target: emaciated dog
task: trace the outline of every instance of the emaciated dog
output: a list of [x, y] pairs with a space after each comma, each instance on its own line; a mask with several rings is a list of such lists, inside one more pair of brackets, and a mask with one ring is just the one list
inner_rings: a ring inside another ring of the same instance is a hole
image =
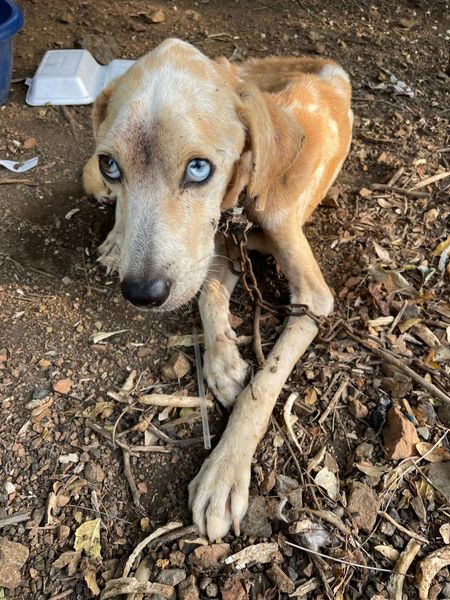
[[123, 295], [136, 306], [162, 312], [176, 309], [191, 300], [201, 287], [199, 303], [205, 338], [204, 374], [217, 399], [228, 408], [234, 405], [224, 434], [188, 488], [194, 523], [212, 540], [224, 537], [232, 524], [236, 532], [247, 509], [252, 457], [266, 428], [277, 398], [292, 369], [319, 332], [315, 321], [308, 316], [290, 317], [263, 367], [245, 388], [248, 366], [239, 353], [229, 319], [229, 299], [236, 282], [218, 225], [222, 212], [234, 206], [245, 189], [244, 211], [257, 228], [249, 237], [249, 247], [274, 256], [289, 282], [292, 303], [307, 305], [312, 315], [329, 315], [333, 308], [333, 295], [324, 280], [302, 228], [336, 178], [349, 151], [352, 129], [351, 90], [348, 74], [332, 60], [312, 57], [254, 59], [232, 65], [225, 59], [211, 60], [190, 44], [170, 38], [136, 62], [129, 71], [106, 87], [95, 102], [93, 117], [97, 150], [84, 169], [85, 189], [99, 198], [117, 197], [116, 225], [100, 248], [100, 261], [118, 268]]

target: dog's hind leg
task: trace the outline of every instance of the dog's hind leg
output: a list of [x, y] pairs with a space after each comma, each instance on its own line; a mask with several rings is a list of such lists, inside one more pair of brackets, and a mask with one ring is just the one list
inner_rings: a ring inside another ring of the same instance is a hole
[[199, 306], [204, 332], [205, 340], [204, 371], [205, 377], [216, 398], [226, 407], [230, 407], [238, 395], [243, 389], [248, 370], [248, 365], [241, 357], [235, 341], [236, 335], [230, 324], [229, 317], [229, 299], [239, 277], [230, 270], [231, 258], [227, 258], [227, 247], [222, 241], [222, 236], [216, 236], [216, 255], [213, 261], [207, 278], [203, 286], [199, 301]]

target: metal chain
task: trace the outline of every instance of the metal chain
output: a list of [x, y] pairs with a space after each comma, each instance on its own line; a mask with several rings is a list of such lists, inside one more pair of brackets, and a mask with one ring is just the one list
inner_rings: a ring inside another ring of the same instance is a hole
[[246, 230], [235, 231], [227, 232], [236, 246], [239, 250], [239, 263], [240, 270], [235, 272], [239, 275], [244, 288], [254, 304], [259, 306], [269, 312], [286, 317], [294, 317], [307, 316], [314, 320], [321, 330], [328, 329], [329, 325], [329, 320], [325, 317], [319, 317], [313, 314], [305, 304], [293, 303], [286, 305], [276, 305], [269, 302], [263, 298], [257, 282], [247, 248], [247, 234]]

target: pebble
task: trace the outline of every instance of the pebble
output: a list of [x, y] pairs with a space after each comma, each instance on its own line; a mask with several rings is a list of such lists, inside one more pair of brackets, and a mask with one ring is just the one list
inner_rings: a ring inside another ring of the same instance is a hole
[[169, 568], [161, 571], [156, 578], [156, 582], [164, 584], [174, 586], [176, 586], [186, 579], [186, 572], [182, 569], [173, 568]]
[[222, 543], [220, 544], [214, 544], [206, 546], [199, 546], [193, 550], [193, 551], [190, 555], [190, 559], [192, 563], [205, 569], [216, 568], [220, 566], [224, 558], [230, 555], [230, 548], [229, 544]]
[[195, 575], [191, 575], [179, 584], [177, 588], [179, 600], [199, 600], [200, 596], [197, 584]]
[[50, 395], [50, 390], [47, 388], [43, 387], [39, 387], [34, 390], [34, 391], [32, 395], [33, 400], [39, 400], [43, 399], [49, 395]]
[[209, 598], [216, 598], [219, 594], [219, 588], [217, 584], [213, 582], [206, 587], [206, 596]]
[[272, 532], [272, 528], [268, 519], [265, 498], [262, 496], [258, 496], [250, 498], [248, 510], [241, 524], [241, 530], [244, 535], [256, 538], [260, 537], [267, 538], [271, 536]]
[[402, 550], [405, 546], [405, 541], [402, 536], [398, 534], [394, 534], [391, 539], [392, 545], [398, 550]]
[[187, 375], [191, 370], [191, 364], [189, 360], [180, 352], [174, 352], [170, 357], [168, 361], [162, 366], [161, 371], [162, 378], [166, 381], [172, 381], [180, 379]]
[[348, 406], [350, 414], [356, 418], [361, 420], [366, 418], [368, 414], [368, 409], [366, 405], [356, 398], [351, 398], [348, 402]]
[[347, 509], [351, 516], [356, 526], [366, 532], [370, 534], [374, 527], [380, 505], [380, 501], [378, 496], [374, 490], [365, 484], [357, 482], [353, 484], [348, 502]]
[[105, 478], [105, 474], [103, 470], [97, 463], [93, 462], [88, 462], [85, 467], [84, 471], [84, 475], [87, 480], [91, 483], [95, 484], [99, 484], [103, 482]]
[[19, 584], [21, 580], [20, 570], [28, 558], [29, 554], [29, 549], [20, 543], [8, 541], [5, 537], [0, 537], [0, 586], [11, 590], [16, 588]]
[[67, 394], [69, 393], [71, 389], [73, 384], [72, 380], [71, 380], [67, 378], [66, 379], [62, 379], [57, 381], [53, 384], [53, 390], [56, 392], [63, 394]]
[[367, 460], [371, 459], [372, 456], [374, 451], [374, 445], [367, 442], [362, 442], [362, 443], [358, 445], [355, 451], [355, 455], [360, 458], [366, 459]]

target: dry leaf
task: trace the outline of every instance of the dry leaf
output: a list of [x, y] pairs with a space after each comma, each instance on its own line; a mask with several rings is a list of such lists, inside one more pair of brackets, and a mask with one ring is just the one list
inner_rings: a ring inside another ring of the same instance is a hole
[[338, 480], [335, 474], [326, 467], [323, 467], [317, 474], [314, 479], [315, 483], [324, 489], [332, 500], [337, 500], [339, 493], [339, 487]]
[[450, 452], [446, 449], [441, 446], [433, 447], [434, 445], [428, 442], [419, 442], [416, 446], [416, 448], [422, 457], [429, 462], [434, 463], [450, 460]]
[[420, 323], [422, 319], [417, 317], [413, 317], [405, 320], [399, 325], [399, 329], [401, 333], [405, 333], [407, 331], [412, 327]]
[[68, 576], [73, 576], [77, 571], [79, 564], [81, 560], [81, 551], [67, 551], [62, 554], [53, 562], [52, 567], [60, 569], [67, 567], [67, 572]]
[[325, 456], [326, 450], [326, 446], [322, 446], [319, 450], [312, 458], [308, 463], [306, 470], [309, 473], [315, 469], [323, 460]]
[[400, 555], [400, 553], [395, 549], [391, 546], [385, 545], [378, 545], [374, 547], [374, 549], [387, 559], [393, 562], [397, 561]]
[[435, 256], [440, 256], [449, 246], [450, 248], [450, 237], [447, 238], [447, 239], [438, 244], [438, 245], [433, 252], [434, 257]]
[[439, 529], [440, 534], [442, 537], [445, 544], [450, 544], [450, 522], [442, 525]]
[[390, 255], [389, 255], [388, 251], [381, 246], [377, 242], [373, 241], [374, 248], [377, 255], [379, 259], [386, 263], [390, 263], [391, 261]]
[[365, 461], [359, 463], [355, 463], [356, 468], [363, 473], [368, 476], [372, 478], [380, 480], [382, 476], [386, 473], [387, 467], [377, 466], [372, 464]]
[[100, 343], [102, 341], [109, 338], [129, 331], [129, 329], [124, 329], [122, 330], [118, 330], [110, 332], [99, 332], [92, 335], [91, 336], [90, 340], [91, 339], [94, 344]]
[[419, 600], [428, 600], [428, 592], [431, 585], [432, 581], [439, 571], [450, 564], [450, 547], [443, 547], [431, 553], [424, 559], [420, 563], [418, 568], [417, 577], [419, 584]]
[[91, 565], [87, 565], [83, 570], [84, 578], [89, 589], [95, 597], [100, 594], [100, 589], [97, 582], [96, 577], [96, 568]]
[[96, 404], [85, 409], [82, 414], [85, 418], [95, 421], [98, 417], [107, 418], [111, 415], [116, 405], [114, 402], [108, 401], [100, 401], [96, 403]]
[[308, 388], [305, 393], [304, 402], [308, 405], [312, 405], [316, 403], [318, 398], [316, 390], [313, 388]]
[[100, 519], [98, 517], [97, 519], [86, 521], [76, 530], [75, 535], [74, 549], [77, 551], [85, 551], [86, 555], [94, 559], [101, 559], [100, 529], [101, 523]]

